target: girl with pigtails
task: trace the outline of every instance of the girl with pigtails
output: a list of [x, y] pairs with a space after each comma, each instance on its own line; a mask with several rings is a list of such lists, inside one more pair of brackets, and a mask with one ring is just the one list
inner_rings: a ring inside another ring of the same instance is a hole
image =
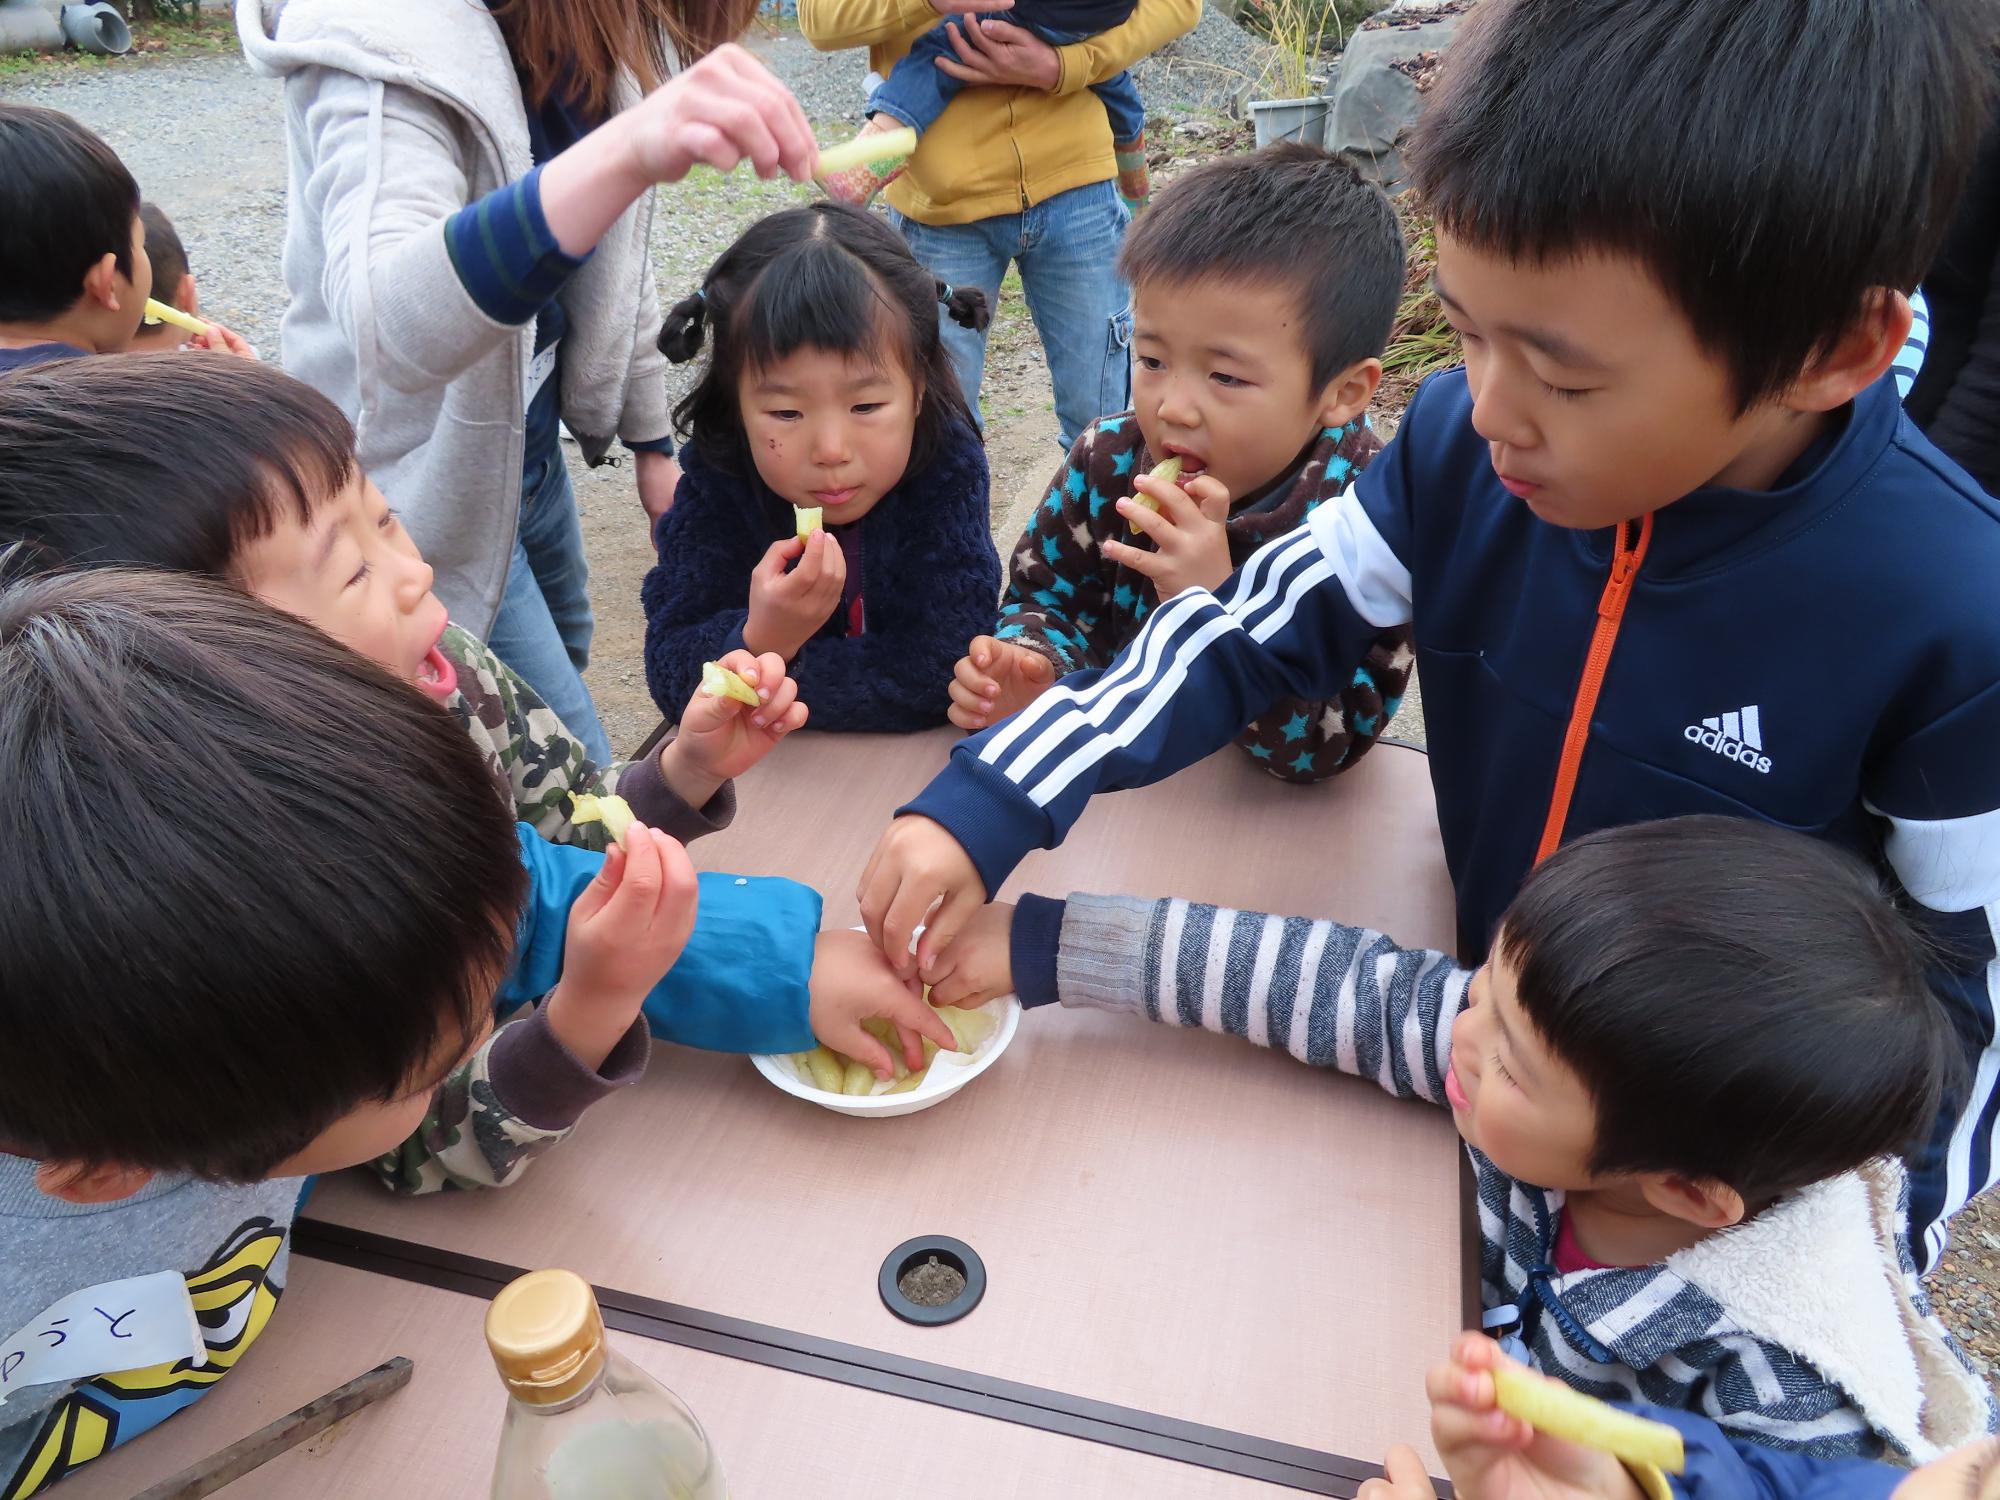
[[984, 293], [938, 283], [883, 220], [841, 203], [818, 203], [770, 216], [751, 227], [712, 267], [699, 290], [672, 307], [659, 336], [661, 352], [678, 364], [709, 351], [696, 386], [674, 413], [684, 466], [676, 501], [655, 532], [660, 560], [644, 584], [647, 674], [651, 694], [669, 715], [690, 700], [704, 662], [742, 648], [784, 657], [819, 730], [910, 731], [945, 723], [953, 665], [990, 622], [1002, 575], [989, 530], [987, 465], [979, 434], [939, 335], [942, 317], [976, 330], [989, 320]]

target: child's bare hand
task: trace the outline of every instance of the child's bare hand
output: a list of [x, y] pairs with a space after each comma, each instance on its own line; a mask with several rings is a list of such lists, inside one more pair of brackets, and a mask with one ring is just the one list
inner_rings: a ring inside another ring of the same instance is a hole
[[807, 723], [808, 706], [798, 700], [798, 684], [787, 675], [784, 658], [772, 652], [757, 657], [746, 650], [726, 654], [719, 664], [739, 675], [756, 690], [761, 703], [754, 709], [733, 699], [696, 690], [681, 718], [677, 736], [661, 750], [661, 769], [670, 786], [692, 807], [704, 806], [724, 782], [754, 767], [785, 736]]
[[573, 903], [569, 915], [562, 977], [546, 1002], [549, 1022], [560, 1041], [588, 1067], [599, 1068], [642, 1010], [644, 998], [679, 958], [694, 926], [698, 896], [697, 876], [680, 842], [636, 822], [628, 829], [624, 847], [611, 847], [598, 874]]
[[[1457, 1496], [1465, 1500], [1643, 1500], [1643, 1493], [1621, 1462], [1608, 1455], [1550, 1438], [1497, 1407], [1492, 1371], [1515, 1365], [1491, 1338], [1468, 1332], [1455, 1341], [1450, 1359], [1427, 1372], [1426, 1385], [1432, 1408], [1432, 1437]], [[1402, 1490], [1389, 1492], [1402, 1500]]]
[[951, 705], [947, 715], [953, 724], [970, 732], [983, 729], [1032, 703], [1055, 679], [1054, 666], [1046, 656], [1026, 646], [981, 635], [972, 641], [967, 655], [958, 661], [949, 690]]
[[[898, 974], [906, 978], [930, 969], [951, 945], [961, 927], [986, 903], [987, 893], [969, 854], [940, 823], [913, 813], [896, 818], [880, 840], [861, 879], [857, 894], [866, 931]], [[914, 956], [910, 950], [914, 932], [929, 918], [921, 945]]]
[[668, 454], [649, 450], [633, 453], [633, 467], [635, 486], [650, 530], [670, 511], [681, 476], [680, 466], [676, 458]]
[[[771, 545], [752, 574], [744, 643], [759, 655], [773, 653], [790, 662], [840, 605], [845, 582], [845, 558], [837, 541], [822, 529], [803, 541], [791, 536]], [[795, 557], [798, 566], [786, 570]]]
[[933, 1004], [971, 1007], [1016, 990], [1011, 968], [1011, 933], [1015, 910], [1013, 903], [991, 903], [975, 914], [952, 944], [940, 956], [930, 977]]
[[810, 1026], [821, 1043], [869, 1067], [882, 1080], [894, 1077], [891, 1055], [860, 1023], [880, 1017], [894, 1023], [903, 1049], [905, 1065], [914, 1071], [924, 1066], [921, 1038], [928, 1037], [944, 1050], [957, 1050], [951, 1029], [925, 1001], [920, 984], [899, 977], [864, 933], [843, 930], [819, 933], [810, 983]]
[[185, 345], [190, 348], [229, 353], [247, 359], [256, 360], [258, 356], [246, 340], [236, 333], [220, 324], [210, 321], [206, 333], [190, 333]]
[[1010, 10], [1015, 0], [929, 0], [932, 9], [942, 17], [973, 15], [977, 13]]
[[1390, 1450], [1385, 1460], [1385, 1476], [1366, 1480], [1357, 1491], [1357, 1500], [1437, 1500], [1435, 1488], [1426, 1472], [1422, 1461], [1413, 1449], [1405, 1445], [1398, 1445]]
[[1162, 601], [1193, 587], [1217, 589], [1235, 570], [1230, 557], [1226, 525], [1232, 498], [1224, 486], [1207, 474], [1199, 474], [1181, 484], [1141, 475], [1134, 482], [1143, 493], [1160, 504], [1157, 512], [1132, 499], [1120, 499], [1116, 508], [1121, 516], [1155, 542], [1155, 551], [1112, 539], [1104, 543], [1105, 556], [1152, 579]]

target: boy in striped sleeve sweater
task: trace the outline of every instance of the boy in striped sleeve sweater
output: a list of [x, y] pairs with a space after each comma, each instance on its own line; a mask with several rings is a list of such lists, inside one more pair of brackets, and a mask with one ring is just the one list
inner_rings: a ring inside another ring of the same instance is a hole
[[1903, 1242], [1904, 1176], [1894, 1155], [1921, 1136], [1960, 1068], [1950, 1018], [1926, 985], [1923, 948], [1862, 864], [1818, 841], [1746, 820], [1691, 816], [1624, 827], [1579, 838], [1535, 870], [1503, 917], [1487, 963], [1475, 971], [1361, 929], [1185, 903], [1082, 896], [987, 908], [946, 955], [933, 998], [967, 1004], [1014, 988], [1028, 1007], [1059, 1001], [1235, 1034], [1451, 1110], [1477, 1176], [1485, 1322], [1539, 1370], [1595, 1395], [1705, 1413], [1736, 1437], [1817, 1456], [1896, 1454], [1919, 1463], [2000, 1424], [2000, 1411], [1931, 1312]]

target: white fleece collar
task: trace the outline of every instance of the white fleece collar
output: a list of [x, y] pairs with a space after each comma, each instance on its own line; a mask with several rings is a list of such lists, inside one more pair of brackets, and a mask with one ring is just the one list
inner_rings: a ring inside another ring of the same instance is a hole
[[1989, 1396], [1975, 1375], [1958, 1360], [1927, 1308], [1900, 1252], [1903, 1169], [1894, 1161], [1880, 1161], [1801, 1191], [1747, 1223], [1715, 1235], [1667, 1259], [1666, 1269], [1709, 1297], [1746, 1331], [1799, 1354], [1844, 1390], [1874, 1425], [1920, 1463], [1979, 1435], [1988, 1427]]

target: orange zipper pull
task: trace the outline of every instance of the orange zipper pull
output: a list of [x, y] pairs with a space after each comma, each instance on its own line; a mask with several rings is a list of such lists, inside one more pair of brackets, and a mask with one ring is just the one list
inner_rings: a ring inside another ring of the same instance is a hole
[[1567, 726], [1551, 801], [1535, 860], [1537, 865], [1560, 845], [1592, 719], [1629, 595], [1650, 544], [1654, 519], [1650, 512], [1639, 518], [1637, 538], [1628, 544], [1626, 523], [1618, 527], [1610, 575], [1598, 603], [1598, 616]]

